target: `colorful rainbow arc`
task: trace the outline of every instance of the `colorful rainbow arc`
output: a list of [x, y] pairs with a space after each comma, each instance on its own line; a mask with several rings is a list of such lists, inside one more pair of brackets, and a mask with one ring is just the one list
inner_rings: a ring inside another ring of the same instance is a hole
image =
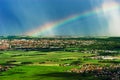
[[[44, 24], [43, 26], [38, 27], [38, 28], [33, 30], [26, 33], [26, 35], [33, 36], [37, 36], [41, 34], [46, 32], [51, 29], [51, 30], [57, 27], [60, 27], [61, 26], [69, 23], [77, 20], [81, 18], [88, 17], [92, 15], [94, 15], [98, 13], [102, 13], [103, 11], [103, 9], [102, 8], [98, 8], [96, 9], [82, 13], [83, 14], [74, 15], [62, 20], [56, 22]], [[113, 5], [107, 5], [105, 9], [105, 11], [109, 11], [120, 8], [120, 5], [116, 4], [111, 4]]]

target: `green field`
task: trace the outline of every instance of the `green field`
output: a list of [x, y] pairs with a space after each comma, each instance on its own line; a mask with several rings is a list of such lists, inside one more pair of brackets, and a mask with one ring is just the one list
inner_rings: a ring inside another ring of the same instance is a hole
[[[79, 60], [80, 61], [84, 61], [84, 60], [82, 60], [91, 56], [94, 56], [94, 54], [88, 54], [77, 52], [67, 52], [61, 51], [51, 52], [47, 52], [31, 51], [1, 51], [0, 54], [1, 52], [0, 57], [0, 64], [4, 64], [8, 62], [12, 63], [13, 64], [20, 64], [24, 62], [31, 62], [34, 64], [40, 63], [53, 64], [53, 65], [56, 64], [71, 63], [70, 62]], [[85, 60], [85, 62], [87, 62], [87, 60]], [[89, 62], [89, 59], [88, 61]]]
[[[93, 80], [93, 78], [95, 79], [95, 77], [90, 74], [86, 75], [83, 76], [83, 75], [75, 73], [71, 73], [67, 71], [71, 69], [74, 68], [79, 68], [82, 66], [80, 65], [89, 64], [99, 64], [97, 65], [112, 64], [110, 63], [100, 63], [98, 59], [92, 59], [90, 58], [97, 55], [94, 54], [77, 52], [73, 52], [57, 51], [49, 52], [31, 51], [0, 51], [0, 64], [3, 65], [15, 65], [14, 67], [4, 72], [1, 72], [0, 75], [0, 80]], [[120, 61], [119, 58], [118, 61]], [[97, 80], [97, 77], [96, 79]]]

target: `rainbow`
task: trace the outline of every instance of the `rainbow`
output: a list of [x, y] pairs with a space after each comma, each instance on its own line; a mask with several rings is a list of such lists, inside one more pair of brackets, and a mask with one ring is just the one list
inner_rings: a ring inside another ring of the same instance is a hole
[[[26, 33], [26, 35], [31, 36], [37, 36], [41, 34], [45, 33], [49, 30], [52, 30], [53, 29], [61, 26], [72, 22], [78, 20], [78, 19], [88, 17], [99, 13], [99, 14], [103, 12], [103, 9], [104, 8], [96, 8], [96, 9], [85, 12], [81, 14], [73, 15], [67, 18], [54, 22], [47, 23], [42, 26], [40, 26], [37, 28]], [[109, 3], [111, 4], [107, 4], [105, 5], [106, 9], [105, 7], [104, 11], [109, 11], [113, 10], [118, 9], [120, 8], [120, 5], [113, 3]]]

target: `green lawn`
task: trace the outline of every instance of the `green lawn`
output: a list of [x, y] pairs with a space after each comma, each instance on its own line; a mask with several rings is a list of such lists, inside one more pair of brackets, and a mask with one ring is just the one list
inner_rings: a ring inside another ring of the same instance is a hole
[[[94, 60], [89, 58], [90, 56], [94, 56], [96, 54], [91, 54], [76, 52], [66, 52], [62, 51], [48, 52], [30, 51], [0, 51], [0, 64], [4, 65], [5, 64], [13, 64], [18, 65], [20, 66], [16, 66], [7, 71], [3, 72], [0, 72], [0, 80], [93, 80], [94, 77], [89, 74], [90, 75], [83, 75], [75, 73], [71, 73], [67, 72], [69, 70], [73, 68], [79, 68], [80, 66], [73, 65], [71, 66], [59, 66], [59, 64], [70, 64], [76, 61], [80, 61], [80, 65], [85, 64], [90, 64], [88, 63], [95, 64], [103, 64], [98, 62], [100, 61], [98, 60]], [[26, 64], [22, 64], [26, 62], [29, 62]]]
[[32, 51], [24, 52], [26, 51], [1, 51], [0, 53], [3, 53], [1, 54], [0, 55], [0, 64], [7, 63], [5, 62], [12, 61], [17, 61], [14, 63], [19, 62], [17, 63], [22, 62], [29, 62], [38, 63], [43, 62], [55, 64], [70, 63], [71, 61], [75, 61], [79, 59], [83, 59], [83, 57], [87, 56], [91, 56], [94, 54], [87, 54], [87, 53], [85, 54], [77, 52], [71, 52], [73, 53], [69, 52], [62, 52], [64, 51], [60, 52], [61, 51], [55, 52], [46, 52]]
[[92, 77], [86, 76], [88, 77], [84, 76], [79, 75], [81, 74], [71, 73], [67, 72], [67, 70], [71, 69], [73, 67], [67, 67], [51, 66], [19, 66], [21, 67], [17, 67], [10, 70], [6, 72], [3, 72], [0, 77], [0, 80], [92, 80]]

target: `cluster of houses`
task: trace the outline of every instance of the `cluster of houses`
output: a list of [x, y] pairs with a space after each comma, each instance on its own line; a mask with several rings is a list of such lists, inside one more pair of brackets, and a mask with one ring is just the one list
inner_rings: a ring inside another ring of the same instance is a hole
[[89, 64], [84, 64], [86, 65], [82, 65], [80, 69], [74, 68], [67, 72], [77, 73], [85, 75], [86, 74], [91, 74], [98, 79], [103, 80], [120, 80], [120, 64], [113, 64], [108, 67], [107, 65], [103, 67], [104, 66]]
[[34, 39], [16, 39], [10, 40], [4, 39], [6, 40], [0, 40], [0, 50], [13, 49], [36, 49], [37, 48], [42, 49], [47, 48], [51, 48], [55, 49], [56, 47], [56, 49], [63, 48], [75, 47], [79, 47], [83, 45], [87, 45], [85, 46], [93, 44], [96, 42], [93, 40], [66, 40], [52, 39], [53, 40], [45, 39], [36, 40]]
[[5, 50], [10, 48], [10, 45], [8, 40], [0, 40], [0, 50]]
[[9, 66], [4, 66], [0, 65], [0, 72], [3, 72], [8, 70], [12, 68], [12, 66], [8, 65]]

